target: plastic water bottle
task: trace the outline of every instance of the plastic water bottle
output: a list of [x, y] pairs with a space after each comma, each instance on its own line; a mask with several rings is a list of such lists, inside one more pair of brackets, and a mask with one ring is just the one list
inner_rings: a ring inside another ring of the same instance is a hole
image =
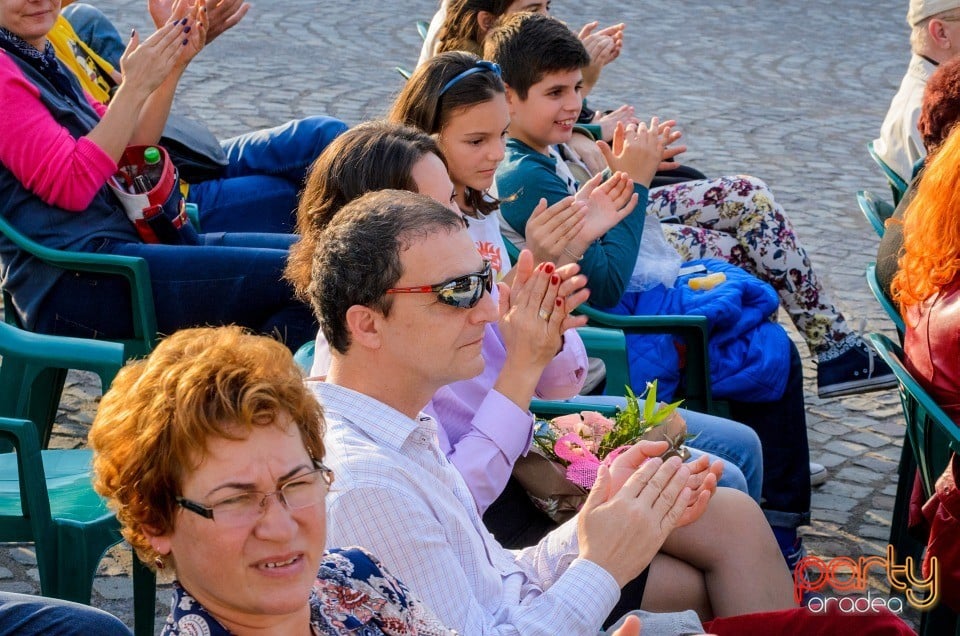
[[144, 167], [142, 173], [149, 185], [149, 189], [152, 190], [161, 181], [163, 166], [161, 161], [162, 157], [158, 148], [150, 146], [144, 150]]

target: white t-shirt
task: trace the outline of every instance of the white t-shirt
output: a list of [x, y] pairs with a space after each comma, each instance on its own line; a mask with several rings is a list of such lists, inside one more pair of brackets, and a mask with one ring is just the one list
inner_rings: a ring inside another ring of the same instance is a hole
[[467, 217], [468, 225], [468, 231], [482, 257], [489, 260], [498, 280], [502, 280], [512, 267], [500, 229], [499, 216], [495, 210], [487, 215], [480, 215], [479, 218]]

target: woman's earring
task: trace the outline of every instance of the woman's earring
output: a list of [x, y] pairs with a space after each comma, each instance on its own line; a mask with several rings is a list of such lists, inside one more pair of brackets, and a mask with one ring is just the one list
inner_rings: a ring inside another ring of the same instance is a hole
[[162, 570], [165, 568], [165, 564], [163, 560], [160, 556], [156, 556], [154, 562], [155, 566], [157, 570]]

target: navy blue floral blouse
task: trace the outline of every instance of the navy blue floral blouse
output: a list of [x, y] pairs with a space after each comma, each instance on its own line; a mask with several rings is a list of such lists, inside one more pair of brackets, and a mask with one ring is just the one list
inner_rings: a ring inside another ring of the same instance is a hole
[[[360, 636], [454, 636], [457, 632], [444, 627], [429, 609], [413, 596], [404, 585], [385, 570], [377, 559], [361, 548], [345, 548], [326, 551], [310, 596], [311, 627], [314, 634], [321, 636], [353, 635]], [[161, 636], [191, 636], [196, 635], [225, 636], [231, 633], [205, 610], [179, 583], [175, 583], [171, 610]]]

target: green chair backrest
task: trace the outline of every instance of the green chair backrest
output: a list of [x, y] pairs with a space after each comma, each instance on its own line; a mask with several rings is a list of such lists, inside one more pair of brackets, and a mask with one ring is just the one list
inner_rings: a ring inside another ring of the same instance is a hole
[[903, 364], [903, 353], [900, 347], [882, 334], [870, 334], [869, 338], [880, 356], [891, 368], [900, 383], [900, 395], [906, 423], [907, 441], [912, 448], [920, 475], [925, 498], [932, 494], [936, 480], [946, 467], [952, 452], [960, 452], [960, 428], [929, 395]]
[[878, 197], [870, 191], [861, 190], [857, 192], [857, 201], [860, 209], [878, 236], [883, 237], [885, 230], [885, 222], [893, 215], [895, 208], [888, 202]]
[[[0, 232], [21, 249], [49, 265], [69, 271], [107, 274], [123, 276], [130, 284], [132, 304], [131, 309], [134, 338], [120, 341], [128, 358], [144, 356], [153, 348], [157, 335], [156, 319], [148, 265], [144, 259], [138, 257], [57, 250], [40, 245], [14, 228], [5, 217], [0, 216]], [[15, 310], [12, 297], [4, 290], [5, 319], [7, 323], [22, 327]], [[120, 307], [104, 309], [119, 311]]]
[[38, 426], [37, 434], [43, 448], [48, 444], [66, 372], [70, 369], [90, 371], [99, 376], [103, 390], [107, 389], [125, 360], [123, 345], [119, 343], [44, 335], [27, 332], [5, 323], [0, 323], [0, 416], [32, 419]]
[[867, 142], [867, 149], [869, 154], [881, 169], [888, 181], [893, 196], [894, 204], [898, 204], [900, 200], [907, 191], [908, 183], [879, 156], [875, 150], [873, 141]]
[[869, 263], [866, 269], [866, 278], [868, 286], [876, 299], [895, 326], [902, 339], [905, 329], [904, 321], [896, 305], [888, 298], [881, 285], [877, 277], [876, 268], [876, 263]]

